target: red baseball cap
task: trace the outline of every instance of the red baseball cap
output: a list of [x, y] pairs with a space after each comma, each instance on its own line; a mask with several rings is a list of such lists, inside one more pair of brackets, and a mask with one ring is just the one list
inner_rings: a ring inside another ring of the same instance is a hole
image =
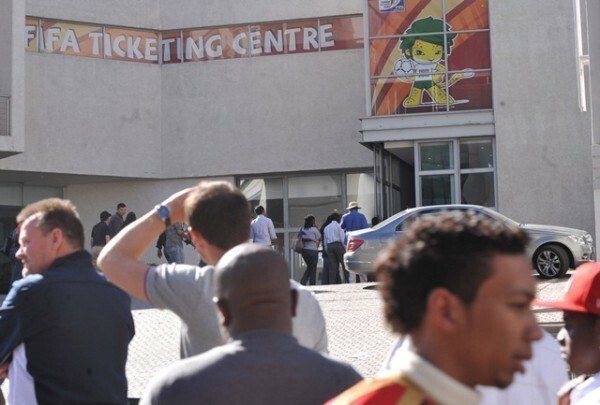
[[600, 263], [591, 262], [582, 265], [578, 267], [575, 273], [571, 278], [566, 292], [562, 300], [558, 301], [542, 301], [534, 300], [533, 305], [541, 307], [555, 308], [561, 310], [588, 313], [596, 315], [600, 315]]

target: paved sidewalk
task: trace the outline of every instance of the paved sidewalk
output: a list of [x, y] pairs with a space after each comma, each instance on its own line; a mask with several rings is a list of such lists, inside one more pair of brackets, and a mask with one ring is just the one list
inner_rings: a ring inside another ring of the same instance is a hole
[[[366, 283], [311, 287], [320, 303], [326, 318], [330, 352], [331, 356], [351, 364], [365, 377], [375, 376], [395, 338], [386, 327], [383, 318], [381, 301], [375, 283]], [[139, 398], [151, 378], [162, 368], [179, 360], [179, 332], [180, 324], [178, 318], [170, 312], [150, 308], [144, 303], [133, 299], [132, 309], [136, 330], [136, 335], [130, 344], [127, 371], [130, 398]], [[538, 280], [538, 298], [545, 300], [561, 298], [568, 278], [556, 280]], [[562, 321], [560, 312], [545, 312], [538, 314], [539, 321], [548, 325], [558, 324]], [[2, 386], [3, 392], [8, 384]]]
[[[385, 325], [382, 310], [382, 305], [375, 283], [365, 283], [311, 287], [320, 303], [326, 319], [329, 342], [330, 355], [335, 358], [350, 363], [358, 372], [367, 377], [376, 375], [395, 338]], [[133, 313], [136, 324], [136, 336], [130, 346], [130, 353], [127, 368], [130, 397], [139, 398], [149, 379], [161, 368], [179, 359], [178, 319], [168, 311], [163, 311], [152, 309], [135, 309]], [[568, 278], [556, 280], [539, 280], [538, 285], [538, 298], [545, 300], [557, 299], [561, 297]], [[541, 323], [552, 326], [561, 323], [562, 317], [561, 312], [542, 312], [536, 316]]]

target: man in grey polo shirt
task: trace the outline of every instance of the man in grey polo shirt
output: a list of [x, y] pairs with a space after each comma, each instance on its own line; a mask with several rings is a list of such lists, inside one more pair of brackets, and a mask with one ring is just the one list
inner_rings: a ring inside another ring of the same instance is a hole
[[[154, 307], [168, 309], [177, 314], [182, 320], [181, 339], [181, 357], [189, 357], [206, 351], [224, 343], [212, 299], [214, 294], [214, 268], [210, 266], [200, 267], [175, 263], [149, 266], [140, 260], [161, 232], [173, 222], [184, 222], [190, 225], [189, 232], [194, 245], [206, 263], [213, 265], [231, 248], [247, 241], [250, 230], [250, 214], [248, 202], [239, 189], [227, 182], [201, 182], [198, 186], [180, 191], [169, 198], [126, 228], [109, 242], [99, 257], [98, 264], [112, 282], [135, 297], [150, 302]], [[301, 344], [321, 352], [327, 352], [327, 340], [324, 318], [314, 295], [309, 290], [300, 290], [297, 316], [294, 320], [294, 334]]]
[[215, 301], [221, 316], [223, 327], [227, 329], [231, 337], [230, 343], [170, 366], [153, 379], [142, 398], [141, 404], [215, 404], [219, 403], [242, 404], [321, 404], [361, 379], [360, 375], [348, 365], [330, 359], [299, 345], [291, 333], [292, 324], [291, 319], [296, 307], [296, 290], [289, 288], [288, 269], [283, 257], [271, 249], [260, 245], [244, 244], [236, 247], [225, 254], [218, 263], [215, 278]]

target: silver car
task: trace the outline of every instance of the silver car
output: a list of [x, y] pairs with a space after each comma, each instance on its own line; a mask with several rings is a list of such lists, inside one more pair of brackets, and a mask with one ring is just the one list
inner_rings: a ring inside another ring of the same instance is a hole
[[575, 268], [582, 263], [594, 260], [594, 249], [593, 240], [590, 234], [582, 230], [563, 227], [527, 224], [520, 224], [489, 208], [472, 205], [443, 205], [439, 206], [428, 206], [408, 209], [398, 213], [374, 227], [348, 233], [347, 252], [344, 256], [344, 263], [349, 271], [361, 274], [369, 274], [373, 272], [373, 264], [380, 251], [393, 239], [400, 236], [417, 219], [425, 216], [438, 214], [443, 211], [451, 210], [472, 211], [502, 222], [508, 225], [520, 227], [528, 233], [531, 239], [527, 253], [531, 258], [532, 265], [542, 277], [547, 278], [559, 277], [565, 274], [569, 268]]

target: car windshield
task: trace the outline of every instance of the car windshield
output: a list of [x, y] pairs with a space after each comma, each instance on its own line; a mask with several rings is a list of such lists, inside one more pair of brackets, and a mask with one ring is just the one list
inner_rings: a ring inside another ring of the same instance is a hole
[[[483, 207], [478, 207], [482, 212], [487, 215], [510, 226], [520, 226], [519, 223], [489, 208]], [[381, 222], [377, 225], [371, 228], [378, 229], [384, 227], [392, 222], [396, 223], [399, 217], [406, 216], [409, 212], [409, 211], [415, 209], [409, 209], [399, 212], [385, 220]], [[450, 207], [445, 208], [450, 210], [455, 209], [461, 209], [460, 206], [456, 206]]]
[[503, 215], [498, 212], [488, 208], [483, 208], [483, 211], [495, 219], [505, 223], [512, 226], [520, 226], [520, 223], [517, 222]]
[[384, 227], [389, 224], [396, 221], [398, 218], [406, 214], [409, 210], [408, 209], [397, 213], [383, 221], [376, 225], [377, 226], [371, 227], [374, 229], [378, 229]]

